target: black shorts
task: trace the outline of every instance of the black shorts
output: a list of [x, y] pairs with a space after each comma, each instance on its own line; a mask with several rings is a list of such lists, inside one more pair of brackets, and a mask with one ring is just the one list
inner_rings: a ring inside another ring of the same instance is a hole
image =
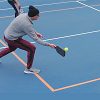
[[15, 1], [13, 0], [14, 1], [10, 1], [8, 0], [8, 3], [14, 8], [15, 12], [15, 17], [17, 17], [19, 13], [19, 9]]

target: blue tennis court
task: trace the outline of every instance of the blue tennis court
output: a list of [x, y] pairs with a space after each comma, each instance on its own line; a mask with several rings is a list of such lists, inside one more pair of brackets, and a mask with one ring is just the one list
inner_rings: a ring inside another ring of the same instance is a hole
[[[53, 44], [61, 46], [63, 48], [68, 47], [69, 50], [66, 52], [66, 56], [64, 57], [60, 56], [56, 51], [56, 50], [36, 43], [28, 36], [22, 37], [26, 40], [30, 42], [36, 46], [36, 50], [35, 57], [33, 63], [33, 67], [34, 67], [41, 70], [42, 71], [38, 74], [24, 74], [24, 70], [26, 66], [27, 58], [27, 52], [17, 49], [16, 51], [9, 54], [1, 58], [0, 57], [1, 62], [0, 67], [0, 93], [53, 93], [51, 94], [60, 93], [100, 93], [100, 44], [99, 46], [100, 40], [100, 0], [28, 0], [22, 1], [24, 0], [18, 0], [21, 6], [27, 14], [28, 10], [28, 6], [30, 5], [34, 5], [37, 9], [38, 8], [40, 12], [40, 16], [38, 20], [34, 21], [33, 22], [33, 26], [35, 30], [43, 35], [43, 40]], [[4, 32], [5, 30], [14, 18], [14, 14], [15, 12], [13, 8], [8, 4], [7, 0], [0, 0], [0, 51], [4, 49], [7, 45], [4, 39]]]

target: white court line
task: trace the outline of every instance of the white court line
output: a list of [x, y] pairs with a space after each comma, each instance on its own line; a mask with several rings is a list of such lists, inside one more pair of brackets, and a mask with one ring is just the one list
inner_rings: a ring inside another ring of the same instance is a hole
[[99, 10], [95, 8], [90, 6], [78, 1], [75, 2], [79, 2], [77, 3], [81, 4], [90, 8], [99, 12], [100, 12], [100, 10]]
[[2, 0], [4, 1], [0, 1], [1, 2], [6, 2], [8, 0]]
[[[75, 1], [67, 1], [69, 2], [64, 2], [52, 3], [46, 4], [36, 5], [32, 5], [36, 7], [37, 6], [48, 6], [53, 5], [64, 4], [72, 2], [77, 2]], [[30, 6], [24, 6], [26, 7], [20, 7], [22, 8], [26, 8]]]
[[[96, 30], [98, 31], [94, 31], [83, 33], [77, 34], [66, 36], [54, 38], [43, 40], [43, 41], [47, 42], [45, 41], [49, 41], [54, 40], [67, 38], [72, 37], [84, 35], [92, 33], [95, 33], [100, 32], [100, 30]], [[37, 43], [35, 42], [30, 42], [33, 43]]]
[[[77, 2], [75, 1], [66, 1], [68, 2], [64, 2], [52, 3], [46, 4], [36, 5], [32, 5], [36, 7], [37, 6], [47, 6], [52, 5], [63, 4], [73, 2]], [[9, 10], [14, 8], [7, 8], [5, 9], [0, 9], [1, 10]], [[30, 6], [23, 6], [25, 7], [20, 7], [23, 8], [28, 8]], [[87, 1], [85, 0], [78, 0], [81, 1]]]
[[[1, 1], [0, 2], [6, 2], [8, 0], [3, 0]], [[87, 1], [85, 0], [77, 0], [80, 1]]]
[[[43, 41], [47, 42], [45, 41], [49, 41], [54, 40], [67, 38], [72, 37], [84, 35], [92, 33], [96, 33], [100, 32], [100, 30], [96, 30], [98, 31], [94, 31], [83, 33], [77, 34], [66, 36], [54, 38], [43, 40]], [[0, 49], [3, 49], [8, 47], [0, 47]], [[37, 43], [35, 42], [29, 42], [32, 43]]]

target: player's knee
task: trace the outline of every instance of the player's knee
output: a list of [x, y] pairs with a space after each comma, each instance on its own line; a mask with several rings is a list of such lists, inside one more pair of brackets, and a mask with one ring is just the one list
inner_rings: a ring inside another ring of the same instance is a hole
[[34, 46], [32, 46], [32, 51], [34, 51], [35, 53], [36, 47]]

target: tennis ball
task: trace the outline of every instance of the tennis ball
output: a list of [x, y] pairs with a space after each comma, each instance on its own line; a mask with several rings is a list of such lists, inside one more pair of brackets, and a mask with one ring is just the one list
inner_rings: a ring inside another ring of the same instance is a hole
[[68, 48], [66, 47], [63, 49], [66, 51], [68, 51]]

